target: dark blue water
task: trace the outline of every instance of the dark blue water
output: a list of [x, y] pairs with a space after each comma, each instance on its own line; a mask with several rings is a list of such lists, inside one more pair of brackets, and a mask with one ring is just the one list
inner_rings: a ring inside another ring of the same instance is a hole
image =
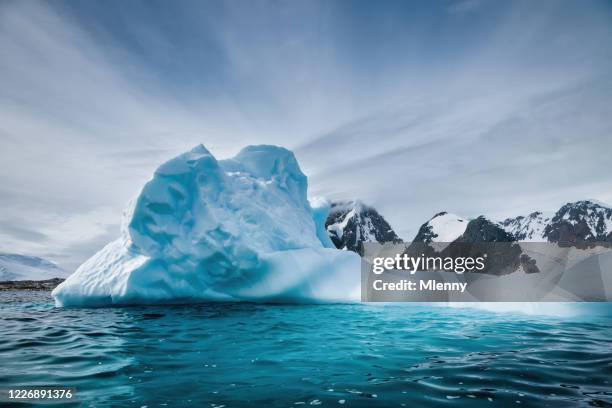
[[245, 406], [293, 407], [322, 405], [335, 407], [504, 406], [612, 406], [612, 319], [603, 317], [568, 320], [457, 309], [406, 305], [375, 306], [367, 305], [323, 305], [317, 306], [229, 304], [91, 309], [54, 309], [49, 293], [43, 292], [0, 292], [0, 387], [51, 385], [75, 387], [81, 406], [190, 406], [215, 408]]

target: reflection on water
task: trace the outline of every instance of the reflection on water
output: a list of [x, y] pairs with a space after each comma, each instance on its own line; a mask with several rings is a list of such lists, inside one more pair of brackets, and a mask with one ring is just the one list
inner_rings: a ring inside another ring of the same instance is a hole
[[55, 309], [47, 292], [0, 292], [1, 335], [0, 340], [0, 387], [34, 385], [56, 385], [76, 387], [78, 399], [90, 406], [175, 406], [298, 406], [303, 405], [344, 406], [492, 406], [603, 406], [612, 406], [612, 319], [603, 317], [566, 319], [490, 313], [485, 311], [408, 305], [276, 305], [228, 304], [90, 309]]

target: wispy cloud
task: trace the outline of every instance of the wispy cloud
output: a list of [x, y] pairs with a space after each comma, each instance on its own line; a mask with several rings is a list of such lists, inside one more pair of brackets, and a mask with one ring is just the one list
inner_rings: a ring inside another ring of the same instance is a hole
[[312, 192], [338, 198], [357, 197], [376, 205], [407, 238], [437, 210], [451, 210], [469, 217], [483, 213], [501, 217], [585, 197], [612, 201], [607, 152], [611, 151], [612, 77], [612, 7], [604, 2], [434, 2], [428, 3], [398, 2], [372, 3], [319, 1], [127, 2], [109, 0], [105, 2], [1, 2], [0, 12], [0, 250], [46, 254], [72, 268], [116, 231], [121, 211], [161, 161], [202, 142], [218, 156], [227, 158], [245, 144], [272, 143], [294, 148], [309, 179]]

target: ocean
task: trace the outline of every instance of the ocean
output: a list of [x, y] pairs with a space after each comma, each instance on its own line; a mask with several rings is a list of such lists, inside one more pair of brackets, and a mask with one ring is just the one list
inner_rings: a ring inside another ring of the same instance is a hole
[[294, 305], [234, 303], [87, 309], [56, 309], [49, 292], [8, 291], [0, 293], [0, 389], [54, 386], [75, 388], [74, 400], [64, 406], [195, 407], [289, 407], [312, 406], [341, 407], [506, 406], [539, 407], [612, 406], [612, 316], [549, 317], [411, 304], [352, 304]]

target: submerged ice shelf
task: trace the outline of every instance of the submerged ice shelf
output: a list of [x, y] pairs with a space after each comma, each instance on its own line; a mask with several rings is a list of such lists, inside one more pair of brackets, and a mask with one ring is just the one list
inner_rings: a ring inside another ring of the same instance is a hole
[[317, 201], [313, 208], [307, 198], [307, 178], [301, 171], [293, 153], [283, 148], [272, 146], [248, 146], [232, 159], [218, 160], [202, 145], [161, 165], [124, 214], [120, 237], [106, 246], [83, 264], [63, 283], [52, 292], [58, 306], [97, 306], [119, 304], [140, 304], [210, 300], [290, 301], [340, 301], [357, 299], [359, 292], [359, 256], [354, 253], [335, 249], [327, 236], [324, 225], [329, 205], [326, 201]]

